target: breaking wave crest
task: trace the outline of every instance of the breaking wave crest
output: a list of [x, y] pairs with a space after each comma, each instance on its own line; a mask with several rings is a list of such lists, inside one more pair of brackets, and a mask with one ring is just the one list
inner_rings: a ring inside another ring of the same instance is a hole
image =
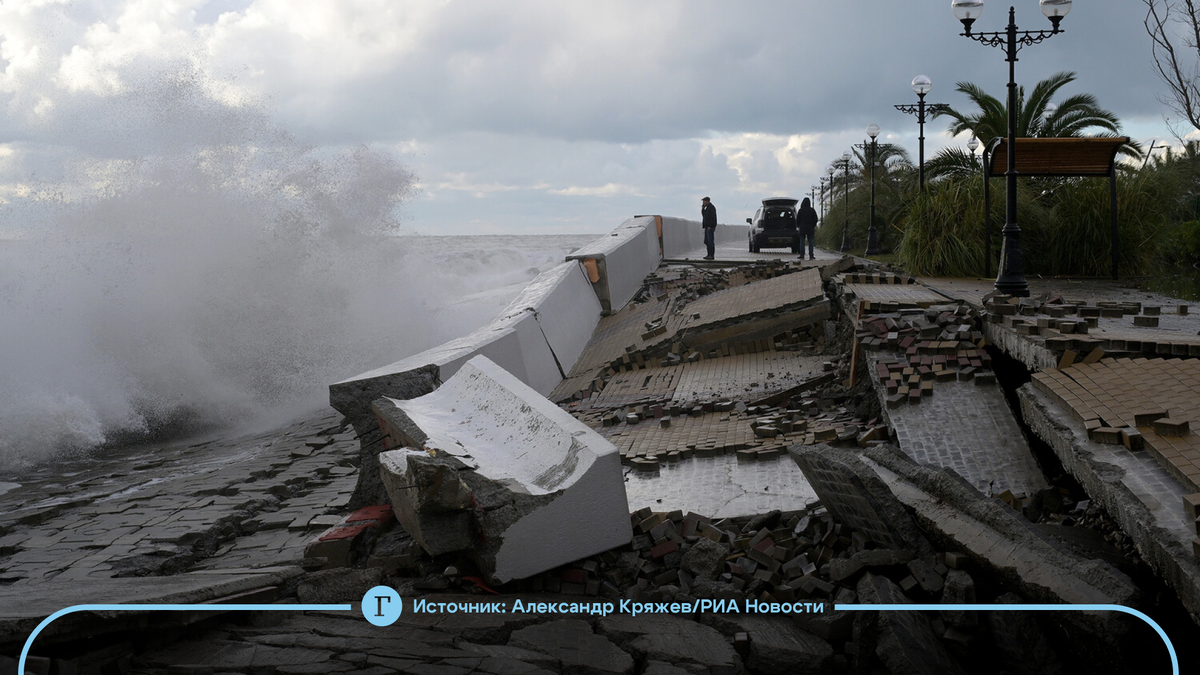
[[403, 235], [395, 215], [399, 204], [413, 191], [414, 177], [392, 153], [364, 147], [322, 154], [256, 122], [239, 138], [188, 145], [131, 159], [77, 158], [66, 164], [61, 185], [89, 187], [85, 196], [63, 197], [60, 189], [44, 189], [42, 196], [3, 206], [7, 239], [0, 239], [0, 467], [12, 471], [64, 453], [248, 422], [259, 416], [314, 408], [326, 400], [328, 383], [422, 350], [487, 322], [539, 269], [561, 260], [571, 241], [528, 243], [518, 237], [483, 245], [473, 237], [441, 238]]

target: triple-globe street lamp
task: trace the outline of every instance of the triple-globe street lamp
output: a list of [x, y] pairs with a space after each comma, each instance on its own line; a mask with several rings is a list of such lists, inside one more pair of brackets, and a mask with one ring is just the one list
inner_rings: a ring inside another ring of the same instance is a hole
[[1063, 32], [1058, 26], [1069, 11], [1073, 0], [1039, 0], [1042, 13], [1052, 22], [1052, 31], [1019, 31], [1015, 23], [1015, 9], [1010, 7], [1008, 24], [1004, 31], [985, 33], [972, 33], [972, 25], [981, 14], [984, 4], [982, 0], [952, 0], [952, 11], [965, 27], [962, 35], [986, 45], [1004, 49], [1009, 68], [1007, 112], [1008, 116], [1006, 186], [1006, 222], [1002, 232], [1004, 239], [999, 270], [995, 283], [996, 291], [1018, 297], [1029, 297], [1029, 287], [1024, 275], [1020, 244], [1020, 230], [1016, 221], [1017, 206], [1015, 156], [1017, 87], [1015, 81], [1015, 64], [1020, 47], [1037, 44], [1051, 36]]

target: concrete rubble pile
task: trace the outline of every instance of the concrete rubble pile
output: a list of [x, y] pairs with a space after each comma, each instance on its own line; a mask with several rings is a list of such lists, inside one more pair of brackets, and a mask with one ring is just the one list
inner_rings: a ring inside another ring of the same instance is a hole
[[371, 404], [384, 434], [385, 452], [380, 455], [381, 475], [398, 521], [430, 555], [469, 550], [487, 579], [500, 583], [524, 577], [629, 541], [631, 534], [619, 459], [615, 447], [481, 355], [468, 361], [451, 379], [429, 395], [409, 400], [380, 399]]
[[[855, 527], [872, 541], [892, 547], [903, 541], [910, 547], [935, 547], [948, 568], [977, 570], [993, 587], [998, 586], [1029, 603], [1118, 604], [1137, 607], [1142, 598], [1130, 578], [1105, 562], [1075, 553], [1069, 544], [1041, 533], [1002, 501], [986, 498], [952, 472], [920, 466], [889, 445], [873, 444], [861, 452], [824, 447], [794, 447], [788, 450], [835, 519]], [[1110, 612], [1065, 612], [1056, 624], [1073, 636], [1069, 655], [1106, 670], [1122, 658], [1118, 648], [1132, 626], [1128, 616]], [[908, 602], [921, 593], [940, 593], [944, 602], [986, 602], [961, 573], [912, 568], [912, 577], [900, 580], [861, 579], [856, 589], [861, 601], [872, 603]], [[928, 634], [928, 620], [913, 612], [909, 616], [881, 616], [869, 629], [878, 632], [899, 621], [904, 627], [892, 626], [901, 640], [877, 638], [879, 654], [894, 672], [932, 672], [950, 667], [936, 665], [944, 651], [922, 639], [902, 637], [913, 629]], [[968, 625], [947, 620], [932, 634], [961, 658], [966, 648], [979, 642], [973, 617]], [[832, 561], [831, 576], [836, 579], [853, 567], [854, 555], [849, 562]], [[918, 657], [935, 659], [924, 670], [898, 665]], [[883, 655], [894, 649], [912, 653]]]

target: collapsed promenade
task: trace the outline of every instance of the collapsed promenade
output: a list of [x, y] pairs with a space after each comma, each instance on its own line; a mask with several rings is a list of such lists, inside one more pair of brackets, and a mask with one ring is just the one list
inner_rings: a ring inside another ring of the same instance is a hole
[[1194, 622], [1199, 612], [1193, 424], [1200, 423], [1200, 382], [1190, 373], [1200, 342], [1181, 302], [1103, 284], [1035, 285], [1032, 301], [988, 296], [988, 283], [918, 279], [860, 260], [823, 253], [817, 262], [748, 252], [736, 226], [725, 227], [716, 262], [702, 263], [698, 223], [640, 216], [537, 279], [495, 322], [462, 339], [331, 386], [337, 411], [277, 433], [180, 447], [31, 477], [0, 497], [0, 645], [11, 656], [40, 619], [68, 604], [88, 602], [357, 602], [368, 587], [387, 582], [404, 596], [478, 602], [482, 596], [549, 602], [613, 601], [693, 603], [699, 599], [819, 604], [825, 612], [772, 617], [693, 612], [686, 616], [610, 617], [521, 614], [408, 616], [387, 629], [366, 625], [356, 612], [163, 617], [150, 613], [72, 616], [43, 631], [33, 651], [45, 672], [491, 673], [566, 672], [1111, 672], [1162, 659], [1156, 637], [1140, 624], [1102, 613], [855, 613], [831, 611], [834, 604], [920, 602], [1123, 604], [1150, 610], [1157, 602], [1134, 577], [1148, 568]]

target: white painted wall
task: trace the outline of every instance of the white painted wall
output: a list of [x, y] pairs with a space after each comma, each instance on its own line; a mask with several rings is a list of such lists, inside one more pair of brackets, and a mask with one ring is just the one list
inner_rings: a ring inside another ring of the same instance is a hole
[[642, 216], [629, 219], [609, 234], [585, 246], [568, 256], [568, 260], [581, 260], [592, 259], [603, 261], [597, 293], [603, 303], [607, 298], [608, 308], [612, 313], [618, 311], [628, 303], [640, 288], [646, 275], [655, 270], [660, 262], [657, 226], [654, 216]]
[[560, 364], [564, 373], [569, 373], [591, 337], [600, 318], [601, 306], [581, 263], [571, 260], [541, 274], [523, 290], [502, 313], [500, 317], [513, 316], [527, 312], [532, 313]]
[[[664, 257], [669, 259], [681, 257], [686, 254], [704, 248], [703, 229], [700, 221], [671, 217], [663, 217], [663, 249]], [[716, 230], [716, 240], [718, 244], [729, 242], [743, 244], [747, 242], [749, 226], [744, 224], [740, 225], [719, 224]]]
[[570, 370], [590, 339], [601, 314], [600, 302], [580, 263], [576, 261], [567, 261], [539, 275], [490, 323], [469, 334], [399, 361], [331, 385], [331, 402], [343, 413], [349, 415], [359, 414], [343, 408], [351, 406], [369, 410], [370, 400], [356, 399], [354, 392], [363, 391], [362, 399], [373, 398], [378, 387], [363, 386], [370, 380], [402, 377], [405, 372], [429, 365], [438, 366], [438, 380], [447, 381], [469, 359], [482, 353], [544, 396], [549, 394]]

